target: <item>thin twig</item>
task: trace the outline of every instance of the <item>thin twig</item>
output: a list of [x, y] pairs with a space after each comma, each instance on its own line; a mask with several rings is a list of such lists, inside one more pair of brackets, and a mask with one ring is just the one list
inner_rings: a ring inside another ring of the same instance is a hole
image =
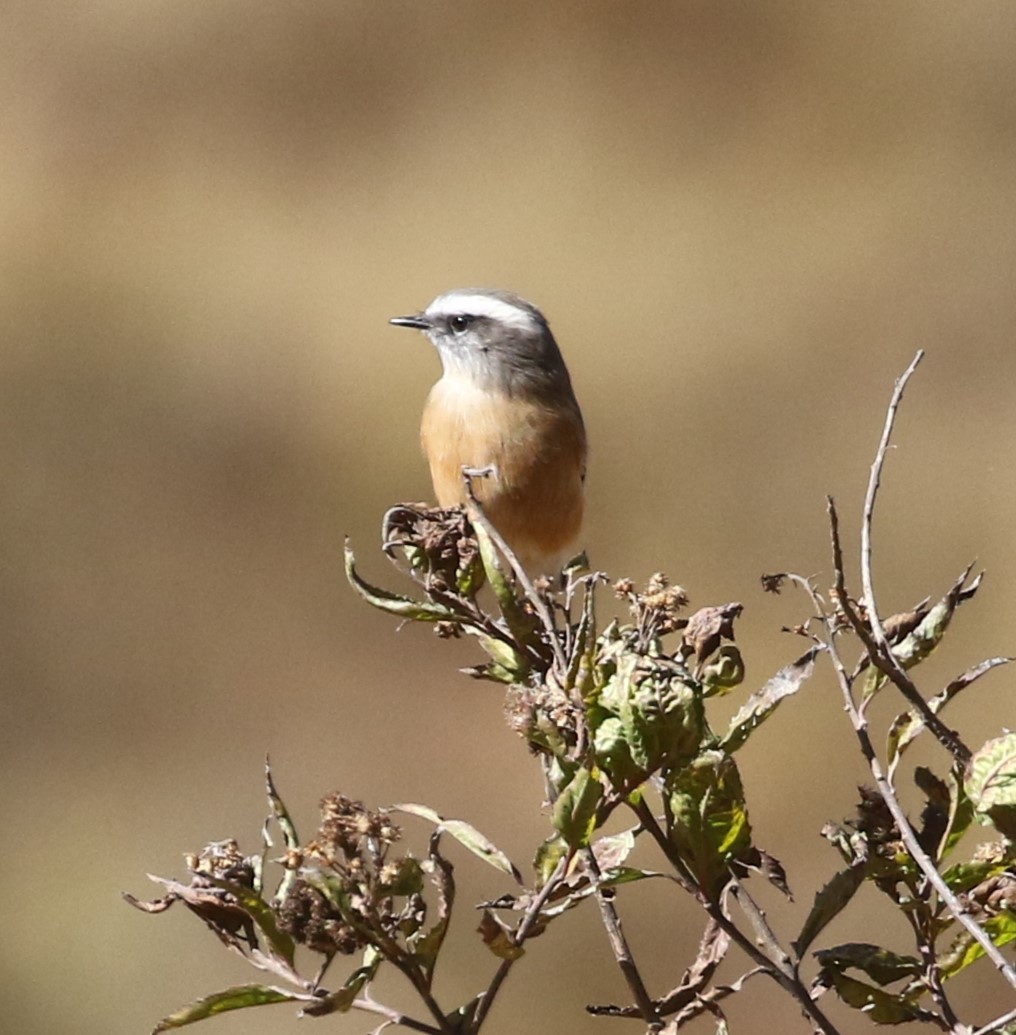
[[992, 1035], [1001, 1032], [1004, 1027], [1016, 1020], [1016, 1007], [1005, 1014], [999, 1017], [973, 1032], [972, 1035]]
[[[527, 910], [512, 937], [513, 944], [517, 947], [521, 947], [528, 937], [543, 908], [562, 880], [574, 856], [574, 852], [570, 851], [560, 859], [555, 869]], [[486, 990], [479, 997], [478, 1004], [469, 1030], [474, 1033], [478, 1032], [512, 966], [518, 957], [503, 959]]]
[[385, 1017], [387, 1022], [430, 1035], [443, 1035], [444, 1029], [435, 1027], [407, 1016], [374, 1000], [367, 995], [353, 1000], [351, 1006], [355, 1009], [376, 1014]]
[[962, 765], [971, 758], [971, 752], [956, 732], [946, 725], [925, 700], [890, 648], [883, 649], [875, 637], [870, 627], [864, 622], [851, 602], [846, 587], [838, 529], [839, 525], [838, 516], [832, 497], [827, 497], [827, 508], [833, 533], [834, 565], [837, 577], [835, 586], [841, 611], [864, 647], [872, 666], [897, 687], [906, 700], [914, 706], [925, 725]]
[[861, 533], [861, 576], [864, 599], [869, 611], [869, 619], [877, 640], [887, 651], [889, 645], [875, 606], [871, 559], [872, 553], [871, 536], [873, 513], [881, 478], [881, 474], [896, 417], [906, 386], [925, 354], [923, 350], [918, 350], [910, 365], [896, 381], [887, 412], [880, 441], [871, 469], [864, 505], [864, 517]]
[[780, 944], [763, 911], [739, 879], [733, 877], [730, 886], [731, 893], [751, 922], [760, 943], [765, 946], [771, 959], [780, 963], [782, 969], [797, 975], [796, 967], [792, 959]]
[[615, 959], [635, 999], [641, 1015], [646, 1022], [650, 1031], [659, 1031], [663, 1026], [658, 1010], [647, 990], [623, 932], [620, 918], [612, 900], [604, 891], [601, 884], [602, 874], [593, 852], [591, 848], [584, 851], [585, 863], [592, 877], [604, 927]]
[[[894, 789], [884, 773], [868, 732], [867, 721], [854, 700], [849, 675], [836, 647], [832, 618], [826, 614], [827, 645], [850, 718], [858, 741], [880, 794], [892, 814], [906, 848], [927, 879], [932, 884], [951, 913], [967, 930], [1011, 985], [1016, 988], [1016, 972], [1001, 953], [984, 930], [970, 917], [941, 876], [933, 862], [921, 846], [896, 796]], [[837, 591], [841, 606], [846, 598], [845, 579], [842, 564], [842, 547], [840, 541], [835, 507], [830, 499], [829, 504]], [[817, 596], [813, 592], [813, 604], [820, 606]]]
[[[959, 761], [965, 763], [971, 755], [955, 731], [951, 730], [932, 710], [909, 678], [892, 649], [879, 616], [875, 597], [872, 560], [872, 531], [875, 505], [895, 421], [906, 386], [925, 354], [919, 349], [910, 365], [896, 381], [888, 407], [880, 440], [871, 468], [865, 498], [861, 531], [861, 567], [862, 597], [870, 627], [870, 634], [855, 612], [847, 595], [842, 595], [840, 602], [846, 616], [866, 646], [872, 662], [880, 672], [892, 681], [918, 712], [928, 728]], [[870, 649], [870, 639], [878, 646], [876, 652]]]
[[[838, 1035], [838, 1030], [814, 1000], [800, 978], [785, 952], [780, 950], [777, 959], [771, 959], [749, 938], [742, 932], [724, 912], [719, 903], [708, 896], [700, 888], [694, 888], [693, 893], [711, 918], [749, 958], [791, 995], [811, 1021], [815, 1029], [823, 1035]], [[632, 805], [647, 831], [670, 863], [680, 875], [687, 873], [684, 863], [676, 849], [659, 825], [644, 800], [638, 807]]]

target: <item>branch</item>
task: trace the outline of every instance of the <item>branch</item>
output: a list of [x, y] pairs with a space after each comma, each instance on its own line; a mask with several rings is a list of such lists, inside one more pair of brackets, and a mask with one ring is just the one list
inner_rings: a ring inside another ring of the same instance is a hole
[[[709, 916], [750, 959], [795, 999], [805, 1015], [809, 1017], [816, 1031], [826, 1035], [839, 1035], [837, 1028], [825, 1015], [801, 981], [787, 953], [780, 948], [775, 959], [771, 959], [749, 938], [742, 932], [724, 912], [720, 905], [696, 887], [691, 889]], [[659, 825], [647, 804], [643, 801], [632, 805], [642, 824], [679, 875], [686, 874], [684, 864], [674, 846]], [[689, 890], [689, 884], [682, 880], [681, 885]]]
[[[528, 937], [544, 906], [560, 884], [574, 856], [573, 851], [569, 851], [559, 861], [555, 869], [529, 907], [523, 917], [512, 939], [513, 944], [517, 947], [521, 947]], [[485, 992], [480, 995], [470, 1031], [478, 1032], [511, 968], [518, 957], [503, 959]]]
[[620, 919], [611, 897], [604, 890], [601, 885], [602, 874], [592, 849], [585, 849], [584, 858], [593, 879], [602, 920], [615, 958], [639, 1008], [640, 1013], [652, 1032], [659, 1032], [663, 1026], [658, 1010], [648, 993], [623, 933]]
[[996, 1035], [1001, 1032], [1006, 1025], [1016, 1021], [1016, 1007], [1005, 1014], [997, 1018], [988, 1024], [974, 1031], [971, 1035]]
[[[923, 350], [919, 350], [909, 366], [897, 380], [890, 400], [880, 441], [872, 466], [865, 498], [861, 531], [861, 574], [863, 599], [870, 625], [870, 633], [854, 610], [845, 591], [839, 599], [848, 620], [864, 644], [874, 665], [895, 684], [905, 698], [918, 712], [928, 728], [961, 763], [968, 761], [971, 754], [954, 730], [946, 726], [931, 709], [908, 676], [893, 652], [880, 619], [875, 599], [872, 569], [872, 529], [875, 503], [897, 413], [907, 384], [924, 356]], [[836, 588], [842, 588], [839, 579]]]
[[[876, 785], [896, 823], [906, 848], [929, 882], [933, 885], [953, 916], [964, 926], [1011, 985], [1016, 989], [1016, 972], [1001, 953], [984, 930], [970, 917], [943, 879], [932, 861], [922, 848], [883, 770], [868, 733], [867, 720], [854, 700], [849, 676], [835, 643], [834, 620], [822, 611], [817, 595], [811, 590], [814, 605], [820, 609], [826, 628], [826, 643], [855, 733]], [[842, 606], [847, 598], [835, 504], [830, 498], [829, 505], [837, 592]]]
[[386, 1022], [430, 1035], [441, 1035], [444, 1029], [435, 1027], [407, 1016], [374, 1000], [368, 996], [363, 996], [353, 1000], [351, 1007], [362, 1011], [377, 1014], [386, 1018]]

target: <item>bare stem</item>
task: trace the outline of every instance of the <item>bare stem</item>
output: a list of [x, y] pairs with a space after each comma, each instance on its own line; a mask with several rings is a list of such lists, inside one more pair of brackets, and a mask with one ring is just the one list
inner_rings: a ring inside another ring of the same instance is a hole
[[[543, 908], [562, 880], [574, 856], [574, 852], [570, 851], [560, 859], [554, 871], [527, 910], [512, 938], [513, 944], [517, 947], [521, 947], [528, 937]], [[490, 1010], [499, 991], [514, 963], [518, 957], [503, 959], [485, 992], [481, 996], [470, 1029], [471, 1033], [477, 1033]]]
[[1016, 1007], [1005, 1014], [997, 1018], [988, 1024], [974, 1031], [971, 1035], [996, 1035], [1002, 1031], [1005, 1026], [1016, 1020]]
[[907, 384], [924, 356], [924, 350], [918, 350], [912, 362], [895, 383], [878, 447], [871, 468], [865, 498], [861, 531], [861, 575], [863, 599], [871, 632], [859, 620], [847, 596], [843, 595], [840, 602], [849, 621], [868, 650], [871, 661], [881, 673], [893, 682], [907, 700], [918, 712], [928, 728], [959, 761], [964, 762], [969, 759], [970, 753], [955, 731], [946, 726], [932, 710], [909, 678], [893, 652], [880, 618], [875, 598], [872, 559], [872, 531], [876, 499], [897, 413]]
[[594, 882], [602, 920], [613, 953], [620, 969], [635, 999], [641, 1015], [646, 1022], [650, 1031], [659, 1031], [663, 1026], [658, 1010], [646, 988], [622, 929], [620, 918], [611, 896], [602, 889], [601, 881], [602, 875], [592, 849], [585, 849], [584, 858]]
[[[895, 821], [901, 837], [909, 853], [958, 922], [964, 926], [1011, 985], [1016, 989], [1016, 973], [983, 929], [967, 913], [939, 873], [934, 863], [921, 846], [878, 759], [869, 734], [866, 718], [854, 700], [850, 678], [836, 646], [833, 619], [826, 613], [824, 619], [827, 631], [826, 642], [843, 696], [846, 710], [851, 720], [857, 739], [877, 787]], [[842, 547], [840, 541], [835, 506], [830, 499], [829, 504], [837, 592], [842, 606], [847, 599], [842, 561]], [[821, 609], [821, 603], [812, 589], [813, 603]]]
[[442, 1035], [446, 1029], [432, 1026], [401, 1013], [378, 1002], [367, 996], [353, 999], [352, 1008], [382, 1016], [390, 1023], [430, 1035]]
[[918, 350], [912, 362], [895, 383], [878, 448], [871, 469], [864, 505], [864, 518], [861, 534], [861, 578], [865, 602], [868, 607], [871, 624], [877, 640], [887, 650], [888, 643], [875, 606], [871, 559], [872, 553], [871, 537], [873, 513], [885, 459], [897, 413], [907, 384], [924, 356], [924, 350]]
[[[815, 1030], [823, 1035], [838, 1035], [838, 1030], [813, 999], [797, 973], [787, 953], [780, 948], [772, 959], [740, 930], [724, 912], [719, 903], [711, 898], [701, 889], [695, 888], [693, 893], [711, 918], [752, 961], [791, 995], [811, 1022]], [[685, 864], [644, 801], [635, 810], [642, 824], [679, 875], [686, 875]], [[688, 886], [683, 879], [682, 886]]]

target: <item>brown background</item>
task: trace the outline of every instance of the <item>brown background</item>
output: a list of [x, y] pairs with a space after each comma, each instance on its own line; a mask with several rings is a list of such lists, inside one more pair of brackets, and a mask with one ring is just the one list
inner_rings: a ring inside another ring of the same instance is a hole
[[[118, 891], [154, 892], [144, 873], [182, 874], [181, 852], [229, 834], [256, 848], [265, 751], [304, 829], [313, 827], [317, 796], [334, 787], [374, 802], [417, 800], [476, 823], [523, 864], [547, 829], [531, 759], [501, 721], [499, 692], [455, 674], [476, 652], [394, 624], [356, 602], [341, 576], [341, 535], [352, 534], [366, 573], [395, 582], [374, 547], [383, 508], [430, 491], [416, 444], [417, 414], [438, 362], [423, 341], [384, 323], [456, 285], [514, 287], [549, 313], [583, 401], [592, 444], [587, 543], [596, 566], [641, 580], [662, 567], [688, 587], [695, 604], [745, 602], [739, 636], [754, 687], [800, 648], [777, 630], [807, 613], [800, 597], [763, 598], [757, 575], [785, 568], [829, 578], [823, 494], [837, 494], [851, 538], [891, 382], [920, 346], [929, 353], [906, 399], [877, 522], [876, 571], [886, 612], [942, 591], [974, 556], [990, 577], [924, 680], [928, 691], [983, 656], [1014, 650], [1016, 355], [1016, 11], [1010, 3], [583, 3], [303, 2], [35, 2], [7, 4], [0, 29], [3, 344], [0, 348], [0, 508], [5, 1026], [17, 1032], [138, 1033], [193, 996], [254, 977], [181, 911], [153, 920], [121, 905]], [[786, 862], [798, 900], [790, 912], [760, 892], [788, 937], [838, 860], [817, 833], [823, 821], [849, 815], [862, 769], [825, 670], [753, 740], [742, 761], [758, 841]], [[490, 1033], [624, 1032], [635, 1026], [585, 1018], [583, 1003], [626, 998], [593, 910], [580, 910], [530, 948], [491, 1020]], [[675, 985], [700, 930], [691, 902], [643, 885], [621, 898], [634, 946], [656, 991]], [[507, 889], [464, 857], [458, 940], [440, 991], [449, 1004], [479, 989], [471, 902]], [[974, 742], [1015, 724], [1006, 672], [973, 690], [952, 714]], [[760, 980], [730, 1012], [735, 1032], [805, 1031], [794, 1009]], [[1013, 1001], [988, 967], [958, 984], [958, 1001], [981, 1023]], [[863, 938], [909, 947], [903, 930], [856, 913], [835, 923], [823, 943]], [[305, 1031], [285, 1006], [212, 1022], [219, 1033]], [[366, 1031], [362, 1016], [318, 1022], [322, 1030]], [[830, 1003], [845, 1032], [868, 1029]]]

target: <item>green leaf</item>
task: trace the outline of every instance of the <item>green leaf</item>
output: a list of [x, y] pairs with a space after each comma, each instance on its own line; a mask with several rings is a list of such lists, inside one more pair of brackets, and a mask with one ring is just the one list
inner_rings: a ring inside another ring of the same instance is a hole
[[668, 773], [664, 788], [672, 820], [670, 838], [706, 893], [716, 895], [726, 882], [729, 864], [747, 852], [751, 844], [751, 834], [740, 776], [732, 756], [716, 750], [705, 751], [688, 766]]
[[588, 846], [592, 835], [597, 825], [597, 810], [602, 799], [603, 789], [600, 783], [585, 767], [577, 770], [554, 802], [552, 817], [553, 825], [571, 848], [583, 848]]
[[418, 601], [374, 586], [362, 579], [356, 571], [354, 554], [347, 539], [344, 552], [346, 577], [353, 589], [369, 604], [378, 609], [402, 618], [414, 621], [429, 622], [447, 621], [452, 622], [462, 622], [462, 617], [451, 609], [432, 602]]
[[744, 681], [745, 666], [739, 649], [733, 644], [723, 644], [716, 651], [705, 666], [698, 673], [705, 697], [724, 696]]
[[278, 927], [276, 915], [270, 905], [263, 900], [255, 890], [243, 884], [216, 877], [210, 874], [203, 874], [203, 879], [215, 886], [228, 892], [235, 897], [237, 905], [245, 911], [260, 929], [273, 952], [292, 968], [296, 948], [293, 939]]
[[961, 765], [955, 764], [946, 777], [946, 782], [950, 792], [951, 806], [945, 837], [940, 852], [940, 859], [946, 858], [966, 832], [973, 820], [975, 810], [963, 786]]
[[191, 1024], [233, 1010], [284, 1002], [307, 1000], [308, 996], [272, 986], [253, 984], [233, 987], [205, 997], [185, 1007], [162, 1019], [153, 1030], [152, 1035]]
[[[925, 616], [914, 630], [891, 649], [903, 669], [909, 669], [928, 657], [937, 646], [944, 635], [958, 606], [975, 595], [983, 577], [982, 572], [968, 586], [964, 586], [972, 568], [971, 564], [959, 577], [947, 593]], [[868, 699], [884, 685], [886, 677], [876, 670], [872, 670], [863, 693], [864, 698]]]
[[339, 989], [315, 1000], [301, 1011], [301, 1015], [321, 1016], [337, 1012], [342, 1013], [349, 1012], [356, 998], [363, 989], [374, 977], [383, 958], [375, 947], [371, 946], [364, 952], [364, 965], [353, 972]]
[[982, 815], [988, 817], [997, 830], [1011, 840], [1016, 839], [1016, 733], [1009, 733], [986, 743], [969, 761], [965, 774], [964, 787], [976, 811]]
[[556, 835], [542, 842], [537, 848], [533, 862], [533, 866], [536, 877], [536, 886], [538, 890], [544, 887], [557, 868], [560, 862], [569, 852], [569, 847], [562, 837]]
[[797, 938], [792, 944], [798, 959], [801, 959], [808, 948], [817, 936], [847, 905], [863, 882], [864, 872], [863, 867], [857, 866], [836, 873], [816, 894], [811, 910]]
[[[615, 650], [612, 645], [608, 649], [612, 671], [600, 690], [597, 700], [589, 705], [589, 720], [594, 732], [594, 748], [612, 782], [620, 789], [631, 790], [651, 772], [682, 763], [695, 756], [702, 742], [705, 726], [701, 696], [684, 668], [666, 660], [649, 658], [633, 650]], [[602, 653], [599, 665], [604, 665]]]
[[979, 588], [983, 575], [979, 574], [968, 587], [964, 585], [972, 569], [972, 564], [961, 575], [947, 593], [928, 613], [915, 629], [897, 645], [892, 650], [904, 669], [910, 668], [926, 658], [940, 642], [950, 623], [955, 610], [960, 604], [973, 597]]
[[[925, 728], [924, 721], [914, 709], [899, 714], [890, 726], [887, 736], [888, 779], [892, 780], [903, 753]], [[937, 714], [964, 689], [990, 670], [1014, 660], [1010, 657], [994, 657], [981, 662], [967, 670], [947, 685], [943, 690], [928, 701], [928, 707], [933, 714]]]
[[385, 893], [394, 896], [408, 896], [421, 893], [424, 887], [423, 872], [420, 862], [411, 856], [405, 856], [387, 864], [384, 868], [385, 879], [383, 883], [379, 881], [379, 889]]
[[1005, 857], [1001, 858], [960, 863], [950, 867], [942, 872], [943, 879], [952, 892], [961, 894], [970, 890], [982, 882], [1007, 871], [1012, 865], [1012, 860]]
[[813, 672], [815, 658], [822, 648], [814, 647], [799, 658], [779, 671], [760, 689], [753, 693], [732, 719], [726, 733], [719, 746], [731, 754], [744, 744], [753, 731], [767, 719], [784, 699], [796, 693]]
[[490, 665], [484, 666], [486, 678], [508, 684], [524, 681], [529, 670], [529, 666], [524, 656], [513, 647], [502, 640], [470, 627], [468, 631], [475, 635], [483, 648], [492, 659]]
[[581, 614], [572, 638], [572, 645], [564, 687], [566, 691], [578, 689], [582, 695], [583, 699], [587, 699], [593, 690], [593, 675], [595, 668], [595, 655], [597, 646], [595, 612], [595, 579], [591, 577], [585, 581], [585, 590]]
[[524, 884], [521, 873], [504, 852], [479, 831], [465, 821], [454, 819], [446, 819], [427, 806], [413, 803], [403, 803], [390, 806], [391, 810], [407, 813], [429, 821], [434, 824], [440, 832], [448, 834], [476, 856], [495, 868], [512, 877], [520, 885]]
[[[284, 845], [287, 851], [295, 851], [301, 846], [294, 823], [275, 786], [269, 761], [266, 756], [265, 765], [266, 792], [271, 812], [282, 834]], [[285, 900], [298, 879], [298, 871], [294, 868], [287, 868], [272, 898], [272, 902], [276, 906]], [[268, 832], [270, 819], [265, 822], [262, 833], [263, 839], [266, 849], [272, 844]]]
[[[948, 953], [940, 956], [939, 961], [943, 977], [947, 979], [954, 977], [984, 955], [984, 948], [965, 930], [955, 940]], [[1000, 948], [1016, 939], [1016, 913], [1004, 910], [998, 914], [983, 921], [979, 924], [996, 947]]]
[[877, 1024], [894, 1025], [918, 1019], [928, 1019], [926, 1012], [900, 994], [893, 994], [837, 972], [829, 974], [829, 980], [842, 1001], [855, 1009], [862, 1011], [868, 1019]]
[[859, 969], [881, 986], [922, 973], [923, 963], [915, 957], [899, 955], [881, 947], [870, 943], [847, 943], [815, 952], [815, 957], [824, 969], [841, 971], [850, 968]]
[[512, 586], [506, 577], [496, 549], [488, 533], [483, 520], [477, 520], [476, 505], [470, 502], [466, 507], [480, 550], [483, 567], [511, 636], [520, 644], [532, 643], [537, 626], [535, 618], [524, 610]]
[[621, 719], [608, 713], [605, 719], [603, 709], [591, 705], [586, 713], [590, 726], [594, 729], [593, 740], [593, 752], [597, 763], [609, 777], [613, 786], [620, 790], [630, 790], [645, 781], [649, 775], [645, 769], [635, 763], [625, 727]]
[[455, 896], [455, 884], [452, 865], [439, 852], [440, 832], [435, 832], [431, 839], [429, 852], [430, 880], [434, 887], [437, 901], [436, 917], [430, 927], [419, 931], [406, 939], [414, 956], [422, 967], [429, 987], [432, 981], [439, 954], [449, 927]]

